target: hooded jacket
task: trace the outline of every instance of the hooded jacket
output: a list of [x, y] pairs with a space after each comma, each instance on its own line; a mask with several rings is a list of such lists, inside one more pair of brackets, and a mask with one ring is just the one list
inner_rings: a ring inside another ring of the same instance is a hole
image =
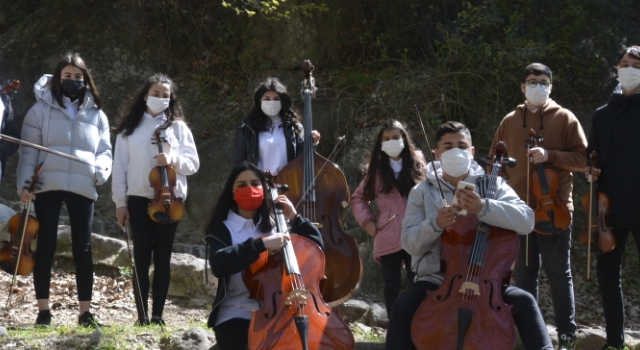
[[614, 90], [608, 103], [597, 110], [593, 118], [587, 155], [596, 150], [599, 162], [598, 166], [601, 170], [597, 183], [597, 190], [609, 195], [611, 202], [609, 213], [609, 222], [615, 229], [640, 229], [640, 204], [636, 197], [640, 190], [640, 183], [634, 180], [635, 175], [640, 171], [640, 155], [637, 151], [638, 147], [637, 142], [638, 138], [636, 134], [640, 128], [640, 92], [626, 97], [622, 92], [620, 84]]
[[[444, 273], [441, 269], [440, 255], [441, 243], [440, 237], [443, 231], [436, 223], [437, 212], [443, 205], [436, 178], [436, 173], [444, 194], [445, 199], [448, 204], [452, 203], [455, 191], [455, 187], [443, 179], [439, 161], [435, 163], [435, 173], [431, 162], [427, 166], [427, 180], [414, 187], [409, 194], [401, 238], [402, 246], [412, 257], [412, 269], [416, 274], [415, 281], [427, 281], [440, 285], [444, 278]], [[489, 225], [512, 230], [521, 235], [529, 234], [533, 230], [534, 224], [534, 217], [533, 210], [520, 199], [515, 192], [502, 178], [498, 176], [496, 187], [496, 199], [484, 199], [483, 207], [477, 216], [483, 222]], [[462, 181], [476, 184], [476, 192], [485, 187], [489, 180], [489, 176], [484, 176], [484, 172], [478, 164], [473, 161], [469, 174]]]
[[37, 192], [59, 190], [72, 192], [94, 200], [98, 197], [96, 186], [101, 185], [107, 180], [111, 173], [112, 155], [108, 120], [105, 114], [94, 104], [92, 93], [87, 90], [84, 99], [80, 105], [76, 117], [72, 119], [64, 107], [61, 107], [53, 97], [50, 88], [51, 75], [45, 75], [33, 86], [37, 102], [27, 113], [23, 122], [21, 136], [22, 140], [75, 156], [90, 163], [98, 165], [100, 169], [90, 165], [71, 160], [29, 147], [20, 147], [19, 152], [20, 156], [17, 172], [17, 189], [20, 194], [26, 181], [30, 179], [37, 165], [42, 163], [39, 180], [42, 184]]
[[[257, 166], [259, 158], [259, 147], [258, 132], [252, 128], [251, 116], [247, 116], [243, 121], [242, 125], [237, 128], [235, 142], [232, 157], [232, 165], [235, 166], [242, 164], [244, 160]], [[297, 134], [294, 129], [293, 125], [283, 125], [285, 138], [287, 147], [287, 158], [289, 163], [302, 152], [304, 138], [303, 133]]]
[[[560, 106], [549, 98], [542, 108], [534, 113], [527, 109], [525, 104], [520, 105], [503, 119], [495, 134], [490, 155], [494, 155], [494, 148], [498, 141], [504, 141], [508, 150], [508, 156], [516, 158], [516, 164], [514, 168], [502, 167], [501, 175], [522, 199], [526, 199], [527, 187], [527, 179], [538, 167], [531, 162], [527, 174], [527, 165], [528, 161], [526, 143], [531, 129], [543, 136], [544, 140], [539, 146], [548, 152], [548, 160], [543, 164], [544, 168], [555, 171], [558, 176], [558, 199], [566, 204], [568, 209], [574, 211], [572, 195], [573, 181], [572, 171], [583, 171], [586, 166], [585, 152], [587, 145], [586, 136], [578, 120], [572, 112]], [[535, 208], [535, 201], [531, 196], [529, 205]]]

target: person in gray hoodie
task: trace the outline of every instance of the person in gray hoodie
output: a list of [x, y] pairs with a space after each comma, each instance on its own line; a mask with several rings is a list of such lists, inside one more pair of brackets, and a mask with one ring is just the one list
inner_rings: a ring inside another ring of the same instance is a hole
[[[66, 204], [71, 228], [72, 250], [75, 266], [80, 315], [78, 321], [80, 325], [87, 327], [100, 325], [90, 310], [93, 282], [93, 271], [91, 241], [91, 233], [94, 203], [98, 196], [96, 188], [107, 180], [111, 173], [112, 157], [108, 119], [102, 110], [99, 94], [88, 68], [78, 54], [67, 54], [58, 63], [52, 75], [45, 75], [33, 86], [37, 102], [27, 113], [23, 122], [21, 138], [26, 141], [77, 157], [94, 166], [71, 160], [29, 147], [21, 147], [19, 151], [20, 156], [17, 172], [17, 185], [22, 203], [33, 200], [36, 214], [40, 224], [33, 275], [34, 287], [39, 311], [35, 325], [50, 326], [52, 317], [49, 305], [51, 271], [57, 240], [58, 223], [62, 202]], [[39, 179], [41, 183], [35, 196], [22, 187], [31, 177], [39, 165]]]
[[[511, 230], [518, 234], [523, 235], [531, 233], [534, 223], [533, 212], [499, 176], [495, 181], [495, 199], [484, 198], [478, 193], [485, 193], [490, 180], [481, 167], [473, 161], [474, 150], [469, 130], [461, 123], [450, 121], [441, 125], [436, 132], [436, 142], [435, 157], [440, 161], [429, 163], [427, 167], [427, 180], [415, 186], [410, 192], [401, 237], [402, 248], [412, 255], [412, 269], [416, 275], [414, 282], [396, 301], [390, 316], [385, 349], [411, 349], [413, 345], [411, 335], [411, 325], [415, 312], [428, 295], [443, 283], [446, 272], [442, 270], [440, 251], [442, 233], [456, 222], [457, 214], [461, 209], [477, 216], [479, 220], [489, 225]], [[513, 306], [512, 313], [514, 321], [526, 350], [536, 349], [551, 350], [553, 347], [537, 304], [531, 294], [517, 287], [504, 285], [501, 290], [504, 302]], [[468, 189], [455, 190], [460, 181], [476, 184], [476, 191]], [[443, 202], [437, 181], [439, 181], [446, 203]], [[455, 206], [445, 205], [452, 202], [456, 196], [458, 204]]]

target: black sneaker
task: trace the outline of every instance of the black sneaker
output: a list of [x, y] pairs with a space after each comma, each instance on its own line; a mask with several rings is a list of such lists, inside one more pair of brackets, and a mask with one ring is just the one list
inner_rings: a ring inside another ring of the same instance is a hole
[[93, 314], [88, 311], [86, 311], [80, 316], [79, 317], [78, 323], [80, 326], [87, 327], [100, 327], [104, 326], [103, 324], [99, 323], [97, 318], [96, 318], [94, 314]]
[[166, 325], [164, 320], [162, 318], [156, 317], [152, 317], [150, 321], [151, 324], [158, 325], [164, 327]]
[[52, 317], [50, 310], [40, 310], [37, 317], [35, 324], [38, 326], [48, 327], [51, 325]]
[[575, 343], [576, 339], [575, 335], [567, 334], [561, 334], [559, 337], [559, 343], [558, 350], [575, 350]]

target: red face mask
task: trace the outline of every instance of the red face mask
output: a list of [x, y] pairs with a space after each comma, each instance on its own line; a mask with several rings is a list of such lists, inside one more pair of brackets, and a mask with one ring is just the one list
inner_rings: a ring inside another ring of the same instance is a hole
[[234, 199], [240, 208], [247, 211], [252, 211], [258, 209], [262, 204], [264, 200], [264, 192], [262, 187], [247, 186], [242, 188], [237, 188], [234, 193]]

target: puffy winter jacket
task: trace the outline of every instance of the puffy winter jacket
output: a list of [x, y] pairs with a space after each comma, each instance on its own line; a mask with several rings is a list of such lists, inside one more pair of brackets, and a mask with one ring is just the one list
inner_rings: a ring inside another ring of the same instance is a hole
[[69, 191], [96, 200], [98, 196], [96, 186], [104, 183], [110, 175], [112, 164], [112, 150], [107, 116], [93, 103], [93, 95], [88, 90], [79, 108], [76, 117], [72, 119], [65, 109], [56, 102], [50, 90], [51, 75], [45, 75], [33, 86], [37, 102], [26, 114], [22, 127], [21, 138], [26, 141], [47, 147], [54, 150], [72, 155], [90, 163], [98, 165], [100, 169], [90, 165], [71, 160], [29, 147], [23, 146], [19, 149], [20, 157], [17, 172], [17, 189], [20, 194], [26, 181], [32, 176], [37, 165], [42, 163], [39, 179], [41, 183], [39, 192], [58, 190]]

